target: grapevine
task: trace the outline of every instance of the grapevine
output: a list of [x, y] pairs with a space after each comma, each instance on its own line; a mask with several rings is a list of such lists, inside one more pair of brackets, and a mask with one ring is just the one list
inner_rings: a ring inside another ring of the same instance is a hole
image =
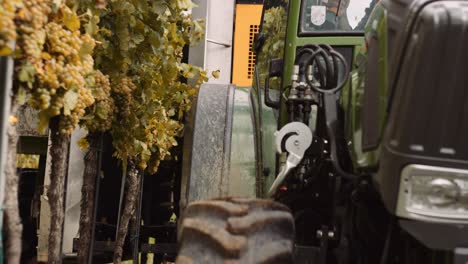
[[[15, 52], [10, 54], [17, 60], [15, 72], [17, 93], [25, 95], [29, 98], [30, 105], [39, 111], [39, 129], [42, 133], [50, 126], [51, 144], [51, 184], [47, 193], [49, 200], [51, 212], [51, 222], [48, 253], [49, 263], [61, 263], [61, 245], [62, 223], [64, 219], [63, 205], [64, 199], [64, 182], [67, 165], [67, 152], [71, 134], [88, 110], [95, 102], [94, 93], [97, 73], [94, 69], [94, 61], [93, 54], [96, 43], [93, 37], [85, 32], [82, 28], [80, 19], [76, 11], [68, 6], [66, 2], [45, 0], [23, 0], [15, 6], [13, 23], [16, 29], [16, 37], [10, 34], [9, 39], [15, 37], [16, 43]], [[2, 40], [6, 38], [1, 34]]]
[[[25, 0], [0, 0], [0, 55], [10, 55], [15, 57], [15, 92], [26, 98], [31, 106], [39, 110], [39, 128], [42, 132], [50, 128], [52, 142], [51, 151], [52, 164], [51, 185], [48, 194], [52, 212], [51, 238], [49, 242], [49, 263], [58, 263], [60, 255], [60, 240], [63, 202], [64, 174], [66, 166], [65, 155], [71, 132], [79, 125], [88, 130], [92, 139], [99, 132], [110, 132], [115, 150], [114, 155], [123, 162], [124, 168], [128, 164], [137, 183], [142, 171], [146, 169], [153, 173], [157, 171], [160, 161], [169, 157], [171, 148], [177, 144], [176, 138], [182, 134], [183, 127], [182, 122], [184, 115], [191, 107], [191, 99], [201, 84], [208, 79], [206, 72], [199, 68], [182, 62], [183, 47], [197, 42], [203, 37], [204, 25], [201, 20], [193, 20], [187, 11], [194, 6], [191, 0], [134, 1], [116, 0], [79, 1]], [[126, 232], [123, 228], [116, 243], [116, 262], [120, 259], [121, 248]], [[15, 43], [15, 52], [11, 48], [11, 43]], [[128, 210], [135, 204], [126, 204]], [[187, 84], [181, 79], [190, 79]]]
[[[95, 56], [96, 68], [110, 78], [110, 93], [114, 106], [114, 111], [104, 111], [111, 120], [110, 128], [116, 157], [121, 160], [124, 166], [128, 165], [128, 189], [135, 189], [132, 184], [138, 184], [142, 171], [146, 169], [151, 173], [156, 173], [160, 162], [169, 156], [171, 148], [177, 144], [176, 138], [182, 134], [183, 127], [182, 120], [185, 113], [190, 109], [191, 99], [201, 84], [208, 79], [206, 72], [198, 67], [182, 63], [183, 47], [198, 42], [203, 37], [204, 25], [202, 21], [192, 19], [186, 11], [194, 6], [190, 0], [170, 1], [152, 1], [141, 3], [119, 0], [105, 2], [106, 10], [92, 5], [83, 9], [91, 10], [94, 16], [89, 17], [86, 28], [93, 32], [102, 45], [97, 46]], [[128, 213], [134, 213], [136, 193], [127, 193], [123, 213], [121, 217], [114, 258], [115, 263], [121, 262], [122, 248], [130, 216]], [[90, 131], [95, 130], [94, 122], [101, 120], [91, 118], [88, 122], [85, 117], [84, 123]], [[100, 99], [96, 99], [96, 105], [87, 112], [95, 116]], [[181, 82], [182, 78], [190, 79], [191, 85]], [[101, 109], [109, 109], [105, 105]]]

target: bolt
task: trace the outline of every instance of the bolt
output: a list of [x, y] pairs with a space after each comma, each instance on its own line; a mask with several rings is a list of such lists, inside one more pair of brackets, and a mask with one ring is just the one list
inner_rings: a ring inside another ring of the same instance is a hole
[[321, 238], [323, 236], [323, 232], [321, 230], [317, 230], [317, 234], [316, 232], [317, 238]]
[[301, 143], [297, 140], [295, 140], [294, 143], [295, 146], [299, 146], [299, 143]]

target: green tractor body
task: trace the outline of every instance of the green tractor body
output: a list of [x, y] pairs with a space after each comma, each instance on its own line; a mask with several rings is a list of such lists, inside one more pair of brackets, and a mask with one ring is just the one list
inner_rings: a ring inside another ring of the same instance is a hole
[[[468, 1], [402, 0], [299, 0], [279, 1], [267, 0], [264, 4], [261, 29], [254, 44], [257, 57], [253, 86], [249, 89], [230, 86], [202, 86], [186, 135], [181, 205], [187, 208], [187, 224], [182, 220], [180, 263], [199, 260], [199, 249], [220, 261], [237, 260], [241, 263], [293, 263], [357, 263], [445, 263], [468, 264], [468, 139], [468, 74]], [[256, 251], [230, 248], [226, 237], [245, 241], [249, 245], [267, 244]], [[193, 227], [200, 218], [216, 225], [223, 237], [206, 234], [211, 227]], [[294, 241], [269, 244], [261, 239], [287, 241], [287, 222], [295, 223]], [[199, 201], [224, 196], [241, 196], [268, 200], [239, 200], [228, 198], [203, 202]], [[283, 206], [276, 213], [273, 200], [286, 205], [292, 213], [290, 218], [284, 217]], [[264, 204], [268, 212], [257, 210], [259, 203]]]

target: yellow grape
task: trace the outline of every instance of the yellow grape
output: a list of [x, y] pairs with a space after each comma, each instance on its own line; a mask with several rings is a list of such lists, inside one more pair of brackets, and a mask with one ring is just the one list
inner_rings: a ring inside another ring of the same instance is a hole
[[14, 1], [10, 0], [3, 0], [0, 9], [0, 51], [7, 48], [10, 50], [9, 46], [11, 42], [16, 40], [16, 27], [14, 22], [16, 7]]

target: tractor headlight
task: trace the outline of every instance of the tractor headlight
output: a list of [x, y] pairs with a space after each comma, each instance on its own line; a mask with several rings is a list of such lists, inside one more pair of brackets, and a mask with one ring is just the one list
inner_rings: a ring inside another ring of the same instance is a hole
[[397, 215], [401, 217], [439, 222], [468, 222], [468, 170], [463, 170], [421, 165], [409, 165], [403, 169], [401, 179], [397, 209]]

